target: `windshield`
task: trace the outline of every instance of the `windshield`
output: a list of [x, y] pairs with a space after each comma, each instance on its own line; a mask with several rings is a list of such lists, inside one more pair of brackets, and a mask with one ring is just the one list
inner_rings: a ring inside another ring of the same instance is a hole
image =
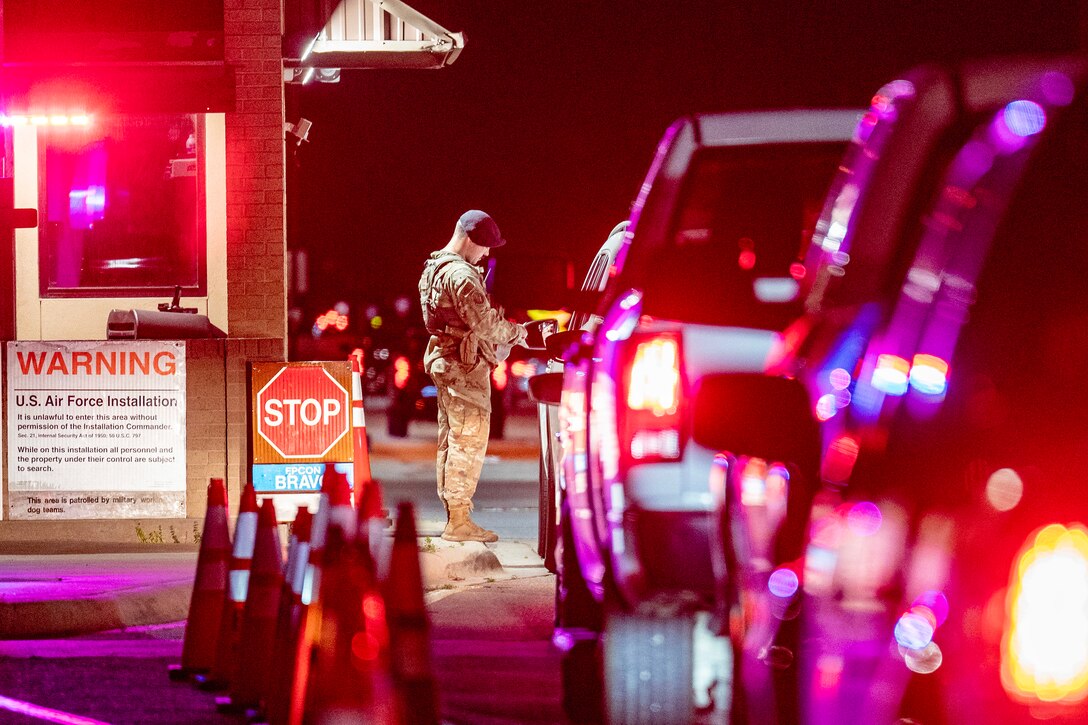
[[818, 218], [825, 195], [845, 146], [841, 143], [794, 143], [751, 147], [717, 147], [698, 150], [683, 180], [664, 238], [638, 238], [637, 232], [624, 273], [631, 285], [644, 289], [644, 313], [657, 317], [707, 324], [780, 330], [795, 318], [800, 309], [799, 279], [804, 269], [800, 264]]

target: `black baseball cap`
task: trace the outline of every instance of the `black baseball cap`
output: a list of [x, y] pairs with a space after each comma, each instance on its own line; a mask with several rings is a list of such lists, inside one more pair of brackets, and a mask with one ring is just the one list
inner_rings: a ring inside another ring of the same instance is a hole
[[494, 248], [502, 246], [506, 243], [500, 232], [497, 224], [489, 214], [479, 210], [470, 210], [463, 213], [457, 222], [466, 233], [472, 242], [483, 247]]

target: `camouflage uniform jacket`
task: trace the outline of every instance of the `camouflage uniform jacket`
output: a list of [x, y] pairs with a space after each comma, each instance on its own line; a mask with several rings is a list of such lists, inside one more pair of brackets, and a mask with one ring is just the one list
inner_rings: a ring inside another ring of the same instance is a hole
[[510, 322], [503, 317], [502, 310], [493, 308], [489, 302], [485, 289], [482, 268], [473, 265], [456, 253], [444, 251], [432, 252], [426, 263], [419, 284], [420, 299], [426, 328], [431, 335], [424, 361], [428, 373], [432, 373], [433, 364], [438, 358], [459, 362], [471, 368], [482, 358], [492, 368], [500, 358], [496, 346], [512, 346], [525, 341], [526, 331], [523, 325]]

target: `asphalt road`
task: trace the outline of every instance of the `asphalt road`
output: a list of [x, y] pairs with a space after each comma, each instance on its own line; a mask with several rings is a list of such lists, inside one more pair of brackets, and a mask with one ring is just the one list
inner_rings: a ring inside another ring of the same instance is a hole
[[[566, 722], [561, 713], [558, 655], [550, 644], [554, 579], [536, 567], [513, 573], [514, 578], [459, 587], [428, 595], [433, 659], [432, 671], [438, 685], [440, 710], [447, 725], [561, 725]], [[67, 713], [114, 725], [153, 723], [160, 725], [191, 725], [241, 722], [237, 718], [221, 716], [215, 711], [213, 695], [183, 684], [169, 682], [166, 666], [179, 660], [183, 630], [182, 622], [59, 640], [40, 640], [24, 643], [21, 656], [0, 657], [0, 696], [60, 711], [56, 718]], [[0, 725], [49, 721], [17, 715], [0, 707]], [[51, 722], [87, 722], [73, 719], [55, 719]]]
[[[523, 411], [508, 418], [504, 441], [491, 443], [474, 500], [474, 519], [483, 526], [496, 531], [503, 539], [536, 543], [537, 538], [539, 447], [535, 414]], [[379, 409], [367, 411], [367, 429], [378, 452], [371, 456], [372, 474], [381, 482], [387, 507], [394, 511], [397, 501], [406, 500], [413, 502], [421, 535], [439, 535], [445, 523], [445, 512], [436, 492], [434, 457], [436, 448], [437, 424], [430, 421], [412, 421], [407, 439], [390, 439], [385, 431], [384, 413]]]
[[[452, 587], [428, 593], [434, 675], [438, 684], [444, 721], [450, 725], [559, 725], [565, 722], [561, 713], [558, 656], [550, 642], [553, 615], [554, 579], [535, 562], [506, 568], [507, 578]], [[186, 725], [240, 722], [216, 713], [213, 695], [168, 681], [166, 666], [179, 660], [185, 624], [181, 622], [66, 639], [8, 643], [4, 651], [18, 656], [0, 656], [0, 706], [4, 697], [53, 709], [110, 724], [143, 723]], [[534, 453], [535, 419], [524, 414], [510, 422], [507, 439], [487, 461], [477, 494], [475, 518], [508, 541], [537, 542], [537, 463]], [[381, 411], [368, 412], [368, 431], [383, 450], [397, 455], [372, 455], [372, 472], [383, 484], [387, 506], [392, 510], [400, 499], [414, 502], [421, 536], [439, 535], [446, 516], [435, 492], [433, 453], [437, 426], [429, 422], [412, 423], [409, 440], [387, 441]], [[0, 707], [0, 725], [44, 722]]]

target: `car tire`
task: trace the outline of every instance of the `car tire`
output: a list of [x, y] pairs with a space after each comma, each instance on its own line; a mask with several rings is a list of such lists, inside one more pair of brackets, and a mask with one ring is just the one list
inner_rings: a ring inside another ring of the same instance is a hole
[[581, 574], [575, 551], [567, 505], [565, 499], [561, 504], [558, 528], [559, 534], [555, 555], [558, 565], [556, 579], [556, 630], [569, 634], [571, 638], [562, 649], [560, 660], [563, 710], [571, 722], [581, 724], [603, 723], [603, 684], [600, 648], [600, 635], [604, 620], [603, 606], [594, 598]]
[[690, 615], [659, 616], [622, 612], [610, 613], [604, 640], [604, 682], [608, 723], [615, 725], [663, 725], [690, 721], [693, 708], [692, 672], [694, 618]]
[[551, 450], [545, 449], [541, 453], [538, 463], [538, 480], [539, 484], [538, 499], [538, 544], [537, 553], [543, 560], [545, 568], [552, 573], [557, 573], [556, 559], [557, 531], [558, 527], [556, 511], [556, 483], [551, 467]]

